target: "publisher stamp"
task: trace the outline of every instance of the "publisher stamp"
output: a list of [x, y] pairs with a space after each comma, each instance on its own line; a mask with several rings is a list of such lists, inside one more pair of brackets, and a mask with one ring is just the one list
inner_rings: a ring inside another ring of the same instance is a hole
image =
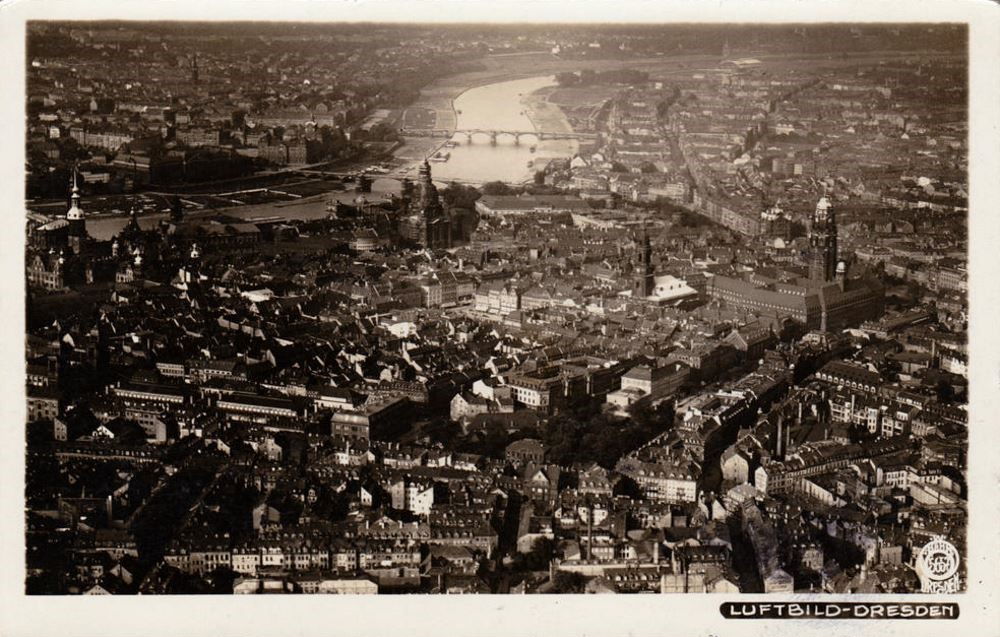
[[916, 559], [916, 570], [920, 578], [922, 586], [921, 591], [928, 593], [950, 593], [959, 591], [959, 580], [958, 571], [960, 563], [960, 556], [958, 550], [949, 542], [942, 537], [935, 537], [922, 548]]

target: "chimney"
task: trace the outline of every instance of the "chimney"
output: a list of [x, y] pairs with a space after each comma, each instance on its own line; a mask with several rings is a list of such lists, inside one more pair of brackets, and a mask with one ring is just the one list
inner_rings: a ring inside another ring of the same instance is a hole
[[109, 494], [106, 499], [106, 512], [108, 524], [110, 526], [113, 520], [113, 500], [112, 495]]
[[587, 559], [588, 561], [592, 559], [593, 531], [593, 505], [589, 503], [588, 510], [588, 532], [587, 555]]

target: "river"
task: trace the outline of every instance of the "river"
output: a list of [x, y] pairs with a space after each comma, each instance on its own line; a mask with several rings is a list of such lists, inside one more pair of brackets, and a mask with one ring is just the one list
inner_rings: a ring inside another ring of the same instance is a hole
[[[491, 145], [487, 134], [475, 134], [470, 144], [465, 134], [457, 133], [451, 140], [459, 145], [441, 150], [450, 153], [448, 162], [433, 162], [432, 171], [435, 179], [448, 180], [452, 179], [474, 182], [500, 181], [518, 183], [530, 179], [537, 168], [526, 165], [531, 161], [541, 168], [549, 159], [572, 156], [577, 151], [577, 142], [573, 140], [548, 140], [540, 142], [533, 136], [523, 137], [519, 146], [510, 135], [499, 135], [495, 146]], [[470, 89], [458, 96], [453, 102], [457, 117], [457, 130], [475, 129], [521, 131], [533, 131], [539, 128], [551, 131], [558, 125], [560, 131], [570, 129], [562, 122], [550, 123], [554, 116], [549, 112], [540, 112], [537, 104], [533, 106], [530, 97], [533, 92], [555, 84], [553, 75], [500, 82]]]
[[[540, 142], [533, 136], [522, 137], [520, 145], [516, 145], [512, 136], [500, 135], [494, 147], [486, 135], [475, 135], [470, 145], [464, 134], [458, 133], [452, 139], [459, 145], [441, 150], [451, 154], [448, 162], [432, 162], [433, 179], [439, 183], [455, 180], [478, 183], [498, 180], [510, 183], [519, 183], [527, 180], [551, 158], [571, 157], [579, 148], [575, 140], [548, 140]], [[494, 83], [469, 89], [454, 99], [458, 130], [471, 129], [526, 131], [541, 129], [548, 131], [570, 131], [568, 124], [557, 109], [531, 96], [534, 91], [556, 84], [554, 76], [544, 76]], [[333, 198], [348, 203], [357, 197], [356, 192], [335, 192], [303, 202], [244, 206], [190, 214], [203, 217], [220, 213], [240, 219], [259, 217], [282, 216], [289, 219], [314, 219], [326, 216], [326, 203]], [[129, 222], [126, 217], [93, 217], [86, 221], [89, 235], [106, 241], [118, 233]], [[399, 192], [399, 183], [396, 179], [380, 178], [374, 181], [369, 200], [377, 200], [388, 194]], [[140, 226], [145, 229], [154, 227], [168, 215], [162, 213], [140, 217]], [[414, 179], [418, 162], [413, 162], [406, 171]], [[86, 211], [86, 200], [81, 204]]]

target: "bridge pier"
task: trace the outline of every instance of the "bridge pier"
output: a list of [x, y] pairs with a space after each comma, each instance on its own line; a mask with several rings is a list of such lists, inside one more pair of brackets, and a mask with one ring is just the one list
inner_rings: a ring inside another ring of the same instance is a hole
[[466, 139], [466, 143], [471, 145], [472, 143], [472, 133], [466, 132], [465, 135]]
[[514, 145], [519, 147], [520, 143], [520, 134], [515, 132], [514, 137]]
[[490, 143], [493, 147], [497, 145], [497, 134], [495, 131], [490, 133]]

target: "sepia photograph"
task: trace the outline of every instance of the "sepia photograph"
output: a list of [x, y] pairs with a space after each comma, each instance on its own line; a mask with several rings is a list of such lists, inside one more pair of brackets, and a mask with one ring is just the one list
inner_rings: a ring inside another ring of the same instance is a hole
[[[299, 3], [341, 6], [327, 18], [291, 19], [273, 10], [195, 17], [35, 13], [21, 23], [23, 83], [7, 87], [24, 124], [5, 186], [14, 209], [6, 247], [22, 268], [5, 272], [14, 382], [7, 402], [25, 406], [7, 423], [22, 494], [5, 492], [21, 519], [8, 521], [23, 576], [12, 587], [31, 604], [62, 596], [174, 596], [179, 615], [192, 596], [658, 595], [676, 612], [696, 593], [708, 616], [735, 635], [739, 619], [959, 619], [960, 603], [976, 585], [971, 574], [970, 507], [990, 536], [992, 552], [996, 469], [988, 485], [971, 478], [970, 429], [996, 451], [995, 423], [970, 417], [970, 359], [996, 346], [970, 347], [971, 215], [996, 235], [995, 209], [970, 212], [970, 22], [901, 13], [881, 19], [438, 19], [448, 2], [415, 2], [387, 19], [366, 19], [366, 10], [393, 3]], [[991, 610], [961, 605], [963, 619], [997, 619], [994, 588]]]

